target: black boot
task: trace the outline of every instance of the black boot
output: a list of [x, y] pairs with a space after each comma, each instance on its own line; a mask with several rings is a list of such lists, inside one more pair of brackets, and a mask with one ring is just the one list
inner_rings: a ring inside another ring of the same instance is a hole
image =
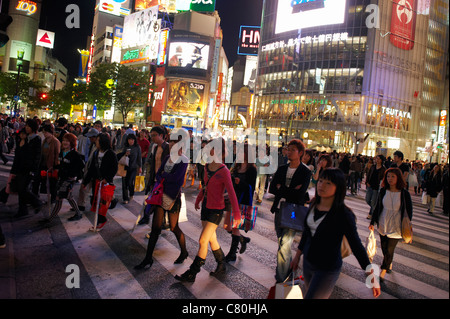
[[175, 278], [176, 279], [183, 282], [194, 282], [196, 278], [196, 276], [200, 271], [201, 267], [205, 264], [205, 259], [203, 259], [198, 256], [196, 256], [193, 262], [188, 270], [180, 276], [176, 275]]
[[226, 262], [235, 261], [236, 261], [236, 255], [240, 241], [240, 236], [234, 235], [232, 235], [232, 241], [229, 253], [226, 255], [225, 260]]
[[239, 239], [241, 246], [239, 253], [242, 254], [244, 253], [247, 247], [247, 243], [251, 242], [250, 241], [250, 239], [251, 238], [245, 237], [241, 235]]
[[226, 270], [225, 262], [224, 257], [225, 257], [223, 252], [221, 248], [217, 249], [219, 250], [214, 250], [213, 252], [215, 259], [217, 263], [217, 266], [215, 271], [210, 273], [211, 276], [217, 276], [225, 274]]

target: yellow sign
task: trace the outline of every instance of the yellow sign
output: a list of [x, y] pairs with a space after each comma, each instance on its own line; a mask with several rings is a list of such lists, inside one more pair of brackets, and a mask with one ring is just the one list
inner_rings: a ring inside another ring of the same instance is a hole
[[37, 3], [27, 0], [19, 0], [18, 3], [17, 7], [16, 5], [16, 10], [21, 11], [23, 11], [27, 13], [27, 15], [33, 15], [37, 10]]

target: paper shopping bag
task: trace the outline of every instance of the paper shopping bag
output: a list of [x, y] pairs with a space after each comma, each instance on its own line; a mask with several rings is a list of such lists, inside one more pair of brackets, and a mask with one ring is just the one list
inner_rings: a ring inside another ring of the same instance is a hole
[[145, 187], [145, 176], [136, 176], [135, 183], [135, 192], [140, 192], [144, 191]]

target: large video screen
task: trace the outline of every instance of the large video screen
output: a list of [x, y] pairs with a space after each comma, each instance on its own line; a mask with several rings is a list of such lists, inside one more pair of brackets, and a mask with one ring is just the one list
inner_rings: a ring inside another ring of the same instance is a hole
[[[326, 25], [341, 24], [345, 22], [346, 4], [346, 0], [311, 0], [307, 1], [303, 0], [278, 0], [277, 16], [275, 30], [275, 34], [301, 29]], [[320, 2], [320, 6], [313, 6], [313, 2], [317, 1]]]
[[172, 42], [169, 47], [169, 54], [168, 67], [178, 67], [192, 69], [198, 69], [207, 70], [208, 66], [209, 54], [210, 47], [209, 44], [192, 42], [183, 42]]

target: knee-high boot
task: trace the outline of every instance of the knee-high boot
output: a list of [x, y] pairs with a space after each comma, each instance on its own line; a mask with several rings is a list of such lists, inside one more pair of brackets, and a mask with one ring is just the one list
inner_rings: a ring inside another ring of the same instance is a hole
[[180, 276], [176, 275], [175, 278], [176, 279], [183, 282], [194, 282], [196, 278], [196, 275], [200, 272], [201, 268], [205, 263], [205, 259], [201, 258], [198, 256], [196, 256], [193, 262], [188, 270]]
[[247, 247], [247, 245], [250, 241], [250, 238], [246, 237], [242, 235], [240, 235], [239, 242], [240, 240], [241, 247], [239, 253], [242, 254], [244, 253]]
[[225, 257], [223, 252], [221, 248], [218, 249], [213, 251], [214, 256], [217, 263], [217, 266], [215, 271], [210, 273], [211, 276], [218, 276], [224, 274], [226, 271], [225, 261]]
[[230, 248], [230, 250], [226, 256], [225, 259], [226, 262], [235, 261], [236, 259], [236, 255], [240, 241], [240, 236], [236, 235], [232, 235], [232, 242]]

